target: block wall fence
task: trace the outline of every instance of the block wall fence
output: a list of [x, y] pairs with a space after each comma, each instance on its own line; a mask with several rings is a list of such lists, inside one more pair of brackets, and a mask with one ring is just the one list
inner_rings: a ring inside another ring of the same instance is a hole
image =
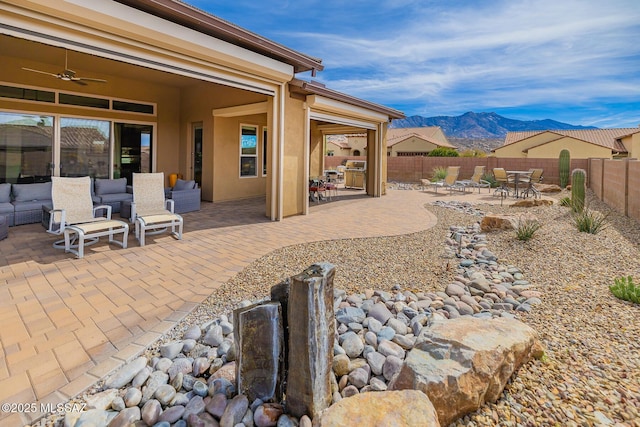
[[[432, 177], [434, 167], [460, 166], [460, 179], [466, 179], [470, 178], [476, 165], [483, 165], [489, 173], [496, 166], [509, 170], [527, 170], [533, 168], [540, 168], [544, 169], [543, 182], [547, 184], [559, 184], [559, 159], [511, 158], [503, 158], [487, 157], [483, 158], [463, 157], [387, 157], [387, 182], [419, 183], [421, 179], [428, 179]], [[618, 212], [640, 221], [640, 162], [636, 159], [624, 159], [616, 160], [591, 158], [592, 159], [571, 159], [570, 170], [580, 168], [587, 171], [587, 184], [597, 198], [603, 201]], [[366, 160], [365, 156], [325, 156], [325, 169], [332, 169], [349, 159]]]

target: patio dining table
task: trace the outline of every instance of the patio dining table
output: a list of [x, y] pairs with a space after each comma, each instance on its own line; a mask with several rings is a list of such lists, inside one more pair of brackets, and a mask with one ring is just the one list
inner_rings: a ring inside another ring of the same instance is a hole
[[520, 177], [530, 177], [531, 173], [531, 171], [527, 170], [528, 171], [516, 170], [506, 170], [507, 174], [512, 175], [513, 175], [515, 188], [514, 191], [514, 195], [515, 199], [520, 197], [519, 187], [519, 183], [520, 183], [522, 178]]

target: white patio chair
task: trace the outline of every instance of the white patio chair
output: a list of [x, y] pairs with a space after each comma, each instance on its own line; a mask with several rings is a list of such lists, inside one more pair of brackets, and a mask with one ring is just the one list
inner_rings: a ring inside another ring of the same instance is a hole
[[[433, 188], [437, 194], [438, 188], [448, 189], [450, 193], [455, 190], [463, 192], [465, 191], [465, 186], [458, 181], [457, 180], [459, 174], [460, 166], [448, 166], [446, 174], [445, 179], [434, 182], [429, 182], [427, 185]], [[425, 184], [423, 181], [423, 187]]]
[[[91, 195], [91, 180], [89, 176], [76, 178], [62, 177], [52, 177], [52, 198], [53, 208], [50, 212], [48, 233], [58, 235], [64, 235], [64, 241], [60, 240], [54, 243], [55, 248], [64, 248], [66, 252], [71, 252], [79, 258], [84, 258], [84, 247], [97, 242], [100, 236], [109, 236], [109, 243], [115, 243], [126, 249], [129, 227], [126, 222], [111, 219], [111, 206], [105, 205], [93, 206]], [[95, 215], [98, 210], [106, 210], [106, 217]], [[122, 240], [118, 241], [113, 238], [117, 234], [122, 234]]]
[[165, 199], [164, 184], [164, 173], [133, 173], [133, 201], [131, 205], [131, 221], [135, 222], [135, 234], [141, 246], [145, 246], [145, 236], [148, 231], [150, 235], [165, 232], [170, 226], [172, 235], [179, 240], [182, 240], [183, 224], [183, 220], [182, 216], [174, 213], [174, 202], [170, 199]]

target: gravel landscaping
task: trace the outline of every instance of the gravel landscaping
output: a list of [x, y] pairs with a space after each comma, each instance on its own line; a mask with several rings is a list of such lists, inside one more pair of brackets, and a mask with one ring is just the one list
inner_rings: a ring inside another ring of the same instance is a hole
[[[517, 317], [537, 330], [546, 349], [546, 357], [539, 361], [534, 360], [521, 370], [505, 390], [501, 399], [460, 420], [458, 426], [515, 425], [539, 426], [619, 425], [640, 426], [640, 325], [637, 321], [640, 306], [617, 299], [608, 289], [616, 277], [630, 275], [640, 279], [639, 250], [640, 224], [612, 211], [608, 219], [611, 226], [596, 235], [578, 232], [571, 220], [569, 209], [556, 204], [550, 207], [514, 208], [492, 205], [474, 205], [483, 212], [508, 213], [527, 210], [537, 216], [543, 226], [528, 243], [516, 240], [514, 230], [488, 233], [488, 247], [506, 263], [518, 266], [542, 294], [543, 304], [538, 305], [529, 313], [517, 313]], [[426, 205], [438, 217], [438, 225], [426, 231], [406, 236], [319, 242], [283, 248], [257, 260], [216, 292], [185, 320], [184, 324], [201, 323], [204, 319], [228, 312], [232, 302], [265, 298], [272, 285], [318, 261], [326, 261], [336, 265], [335, 287], [354, 293], [370, 289], [392, 290], [394, 286], [417, 291], [441, 291], [454, 277], [456, 261], [444, 257], [444, 243], [450, 225], [468, 225], [478, 221], [478, 216], [439, 206]], [[609, 207], [593, 199], [590, 203], [592, 209], [609, 213]]]
[[[409, 235], [378, 238], [315, 242], [280, 249], [255, 261], [212, 295], [164, 338], [163, 343], [180, 336], [190, 326], [230, 312], [240, 301], [265, 299], [273, 285], [317, 262], [326, 261], [336, 265], [335, 287], [349, 293], [361, 293], [368, 289], [390, 291], [397, 289], [425, 292], [442, 291], [457, 273], [458, 261], [446, 256], [445, 243], [451, 225], [466, 226], [481, 220], [474, 210], [496, 213], [531, 212], [543, 225], [529, 242], [517, 241], [514, 230], [487, 233], [488, 247], [501, 261], [518, 267], [541, 295], [542, 304], [536, 305], [531, 312], [514, 312], [516, 317], [537, 330], [547, 353], [541, 360], [534, 360], [519, 370], [496, 403], [488, 404], [454, 424], [458, 426], [586, 426], [599, 425], [640, 426], [640, 326], [637, 321], [640, 306], [617, 299], [609, 290], [615, 278], [630, 275], [640, 281], [639, 251], [640, 223], [610, 211], [608, 228], [595, 235], [578, 232], [572, 222], [569, 208], [554, 205], [520, 209], [496, 205], [474, 205], [472, 210], [453, 209], [447, 206], [425, 205], [438, 218], [437, 225], [429, 230]], [[595, 200], [590, 200], [591, 209], [609, 212], [607, 206]], [[147, 351], [149, 355], [156, 353], [158, 343]]]

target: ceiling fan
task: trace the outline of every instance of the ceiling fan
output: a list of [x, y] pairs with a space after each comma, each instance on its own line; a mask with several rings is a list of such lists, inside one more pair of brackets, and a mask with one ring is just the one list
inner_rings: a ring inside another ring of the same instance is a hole
[[101, 82], [107, 82], [103, 79], [90, 78], [84, 77], [77, 77], [75, 71], [68, 68], [67, 61], [68, 57], [68, 53], [65, 49], [65, 68], [63, 72], [57, 74], [39, 70], [23, 67], [21, 69], [28, 71], [44, 74], [54, 77], [64, 81], [70, 81], [80, 85], [88, 85], [84, 81]]

